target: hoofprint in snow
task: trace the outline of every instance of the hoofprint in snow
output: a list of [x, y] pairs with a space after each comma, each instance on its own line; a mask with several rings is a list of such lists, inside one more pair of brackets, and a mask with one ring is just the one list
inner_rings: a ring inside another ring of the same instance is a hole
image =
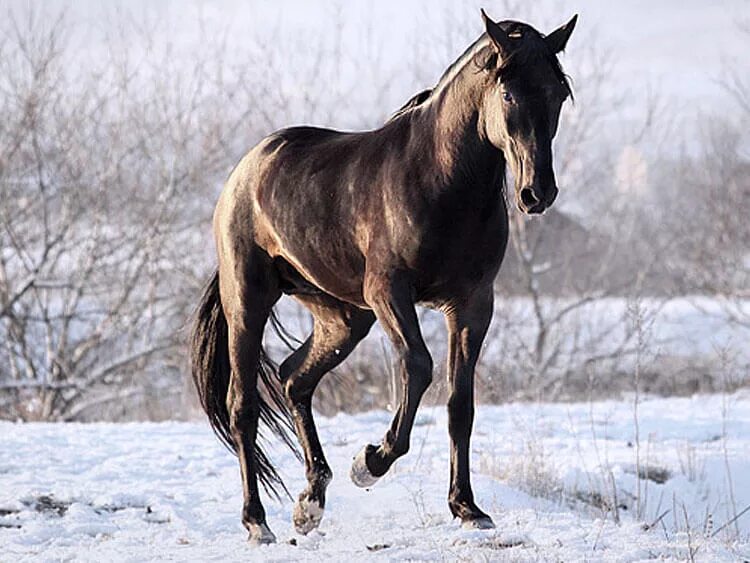
[[[640, 560], [648, 558], [722, 560], [750, 559], [750, 512], [731, 520], [750, 504], [750, 393], [744, 391], [728, 396], [698, 396], [682, 399], [642, 399], [638, 409], [638, 441], [635, 433], [633, 401], [568, 404], [516, 404], [478, 407], [472, 444], [475, 493], [480, 506], [494, 517], [497, 530], [466, 531], [451, 519], [446, 500], [449, 468], [445, 409], [422, 408], [412, 438], [411, 452], [369, 491], [356, 488], [348, 479], [352, 458], [364, 444], [379, 439], [391, 417], [383, 411], [319, 419], [320, 434], [334, 474], [321, 527], [307, 536], [296, 535], [291, 524], [293, 502], [266, 501], [269, 523], [280, 542], [272, 546], [250, 547], [240, 521], [241, 493], [237, 460], [220, 446], [204, 423], [70, 424], [0, 424], [0, 561], [76, 559], [98, 561], [185, 560], [456, 560]], [[303, 469], [290, 453], [277, 448], [274, 456], [293, 494], [303, 489]]]

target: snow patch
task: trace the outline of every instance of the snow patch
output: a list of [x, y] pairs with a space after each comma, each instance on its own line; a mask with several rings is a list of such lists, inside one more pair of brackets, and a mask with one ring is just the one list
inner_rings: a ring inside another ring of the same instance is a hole
[[[414, 427], [411, 452], [396, 463], [373, 490], [358, 489], [347, 478], [355, 444], [376, 442], [387, 429], [390, 417], [385, 411], [319, 418], [320, 438], [335, 476], [327, 492], [325, 519], [306, 536], [297, 535], [292, 521], [293, 503], [265, 500], [268, 524], [279, 539], [275, 544], [252, 547], [241, 523], [242, 493], [237, 460], [218, 443], [206, 423], [72, 424], [0, 424], [0, 460], [14, 470], [4, 473], [0, 490], [0, 547], [3, 559], [119, 561], [168, 560], [435, 560], [628, 560], [653, 558], [728, 561], [750, 558], [750, 512], [739, 515], [750, 503], [750, 393], [740, 392], [730, 396], [701, 396], [677, 399], [643, 399], [639, 405], [640, 463], [636, 466], [632, 401], [570, 404], [515, 404], [477, 407], [472, 447], [473, 479], [476, 503], [494, 519], [496, 530], [463, 530], [448, 510], [449, 449], [445, 408], [422, 408], [425, 424]], [[292, 492], [307, 488], [303, 467], [280, 446], [270, 453]], [[318, 515], [318, 507], [310, 503], [305, 510]], [[656, 468], [665, 472], [654, 480]]]

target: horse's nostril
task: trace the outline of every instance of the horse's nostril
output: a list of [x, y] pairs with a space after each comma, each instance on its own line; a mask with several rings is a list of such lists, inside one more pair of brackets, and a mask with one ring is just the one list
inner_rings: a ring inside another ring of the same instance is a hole
[[533, 190], [533, 189], [527, 187], [522, 189], [520, 195], [521, 201], [528, 210], [533, 207], [540, 202], [539, 200]]

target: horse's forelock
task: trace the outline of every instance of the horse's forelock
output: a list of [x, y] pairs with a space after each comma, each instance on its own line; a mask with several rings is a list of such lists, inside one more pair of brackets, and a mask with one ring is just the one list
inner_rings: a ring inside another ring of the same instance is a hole
[[522, 26], [524, 31], [532, 31], [531, 36], [519, 38], [518, 47], [500, 59], [499, 65], [497, 69], [501, 76], [520, 75], [532, 65], [539, 64], [549, 64], [556, 78], [565, 88], [570, 97], [574, 97], [568, 75], [564, 71], [556, 54], [552, 53], [546, 44], [543, 35], [527, 25], [515, 22]]

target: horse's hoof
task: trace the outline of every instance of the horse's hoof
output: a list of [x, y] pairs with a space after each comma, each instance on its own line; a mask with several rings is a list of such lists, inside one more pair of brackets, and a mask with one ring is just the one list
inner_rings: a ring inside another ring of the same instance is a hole
[[324, 509], [318, 501], [309, 499], [307, 496], [302, 496], [295, 505], [293, 513], [293, 522], [296, 530], [299, 534], [306, 535], [310, 532], [318, 527], [322, 519], [324, 513]]
[[355, 457], [350, 470], [350, 478], [355, 485], [362, 488], [368, 488], [372, 486], [377, 482], [379, 478], [372, 475], [366, 464], [366, 455], [367, 445]]
[[262, 545], [271, 544], [276, 542], [276, 537], [270, 529], [265, 523], [260, 524], [255, 524], [250, 526], [248, 541], [251, 545]]
[[481, 516], [481, 517], [470, 519], [466, 519], [462, 521], [462, 529], [472, 530], [481, 529], [479, 530], [494, 529], [495, 527], [493, 520], [488, 516]]

